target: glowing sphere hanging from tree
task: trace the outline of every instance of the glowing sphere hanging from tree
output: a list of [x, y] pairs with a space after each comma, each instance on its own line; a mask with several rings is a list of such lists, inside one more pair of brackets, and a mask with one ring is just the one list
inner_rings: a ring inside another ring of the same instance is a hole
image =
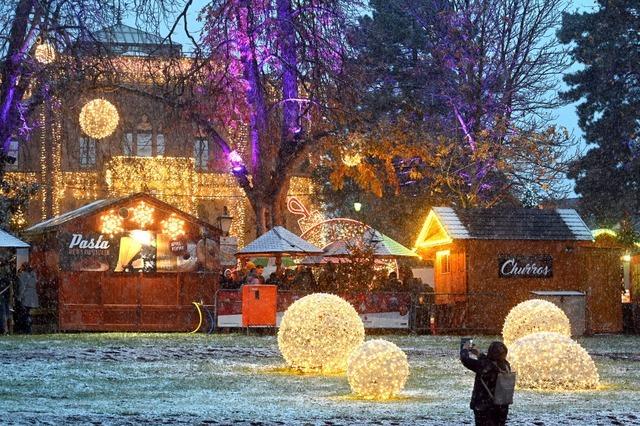
[[403, 389], [409, 374], [409, 367], [406, 354], [397, 346], [391, 342], [380, 339], [367, 341], [353, 351], [348, 360], [347, 375], [349, 383], [354, 394], [366, 399], [388, 399], [395, 396]]
[[521, 303], [517, 305], [510, 311], [505, 320], [502, 333], [504, 343], [509, 347], [511, 343], [526, 335], [538, 332], [557, 332], [570, 338], [571, 332], [570, 321], [564, 312], [558, 307], [552, 303], [541, 299], [533, 299]]
[[569, 337], [555, 332], [539, 332], [522, 337], [513, 343], [509, 348], [508, 357], [512, 370], [517, 371], [517, 384], [519, 388], [526, 389], [549, 390], [584, 390], [597, 388], [599, 384], [599, 377], [597, 369], [592, 359], [583, 347]]
[[37, 45], [34, 52], [34, 56], [36, 60], [42, 64], [48, 64], [54, 61], [56, 57], [56, 53], [55, 49], [51, 43], [47, 42], [42, 42]]
[[101, 139], [110, 136], [115, 130], [119, 122], [119, 115], [115, 106], [107, 100], [101, 99], [95, 99], [86, 103], [82, 108], [80, 112], [79, 119], [80, 125], [84, 133], [89, 136], [96, 139]]
[[352, 351], [364, 342], [364, 326], [358, 314], [351, 304], [339, 297], [332, 294], [316, 293], [304, 297], [293, 303], [286, 311], [282, 319], [278, 333], [278, 346], [288, 366], [306, 372], [335, 373], [345, 372], [347, 365], [347, 360]]

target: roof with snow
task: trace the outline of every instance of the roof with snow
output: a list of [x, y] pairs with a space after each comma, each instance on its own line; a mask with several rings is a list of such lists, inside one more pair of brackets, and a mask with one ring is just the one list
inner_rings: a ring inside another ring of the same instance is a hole
[[276, 254], [289, 255], [299, 255], [322, 254], [323, 250], [319, 248], [280, 226], [276, 226], [266, 233], [262, 235], [252, 242], [236, 253], [237, 256], [248, 255], [272, 255]]
[[0, 247], [5, 248], [29, 248], [30, 246], [29, 244], [17, 238], [11, 234], [1, 229], [0, 230]]
[[486, 209], [478, 208], [466, 209], [446, 207], [433, 207], [416, 242], [416, 246], [424, 246], [433, 245], [434, 240], [439, 244], [447, 243], [457, 239], [519, 240], [553, 240], [564, 241], [575, 240], [592, 241], [591, 231], [574, 209], [536, 209], [514, 208], [492, 208]]

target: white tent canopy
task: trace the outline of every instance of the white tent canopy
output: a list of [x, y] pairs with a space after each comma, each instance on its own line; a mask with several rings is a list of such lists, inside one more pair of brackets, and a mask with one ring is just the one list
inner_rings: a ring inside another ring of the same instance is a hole
[[323, 250], [319, 248], [280, 226], [276, 226], [266, 233], [262, 235], [236, 253], [237, 257], [250, 256], [277, 256], [275, 255], [286, 256], [322, 254]]

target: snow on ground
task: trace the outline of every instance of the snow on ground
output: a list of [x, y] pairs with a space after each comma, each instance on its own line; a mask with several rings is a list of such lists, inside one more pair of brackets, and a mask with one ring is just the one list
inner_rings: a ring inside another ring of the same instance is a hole
[[[403, 397], [387, 402], [366, 402], [352, 398], [346, 378], [292, 375], [277, 370], [282, 364], [274, 336], [159, 334], [68, 334], [0, 337], [0, 424], [29, 424], [33, 423], [172, 424], [299, 424], [472, 424], [472, 412], [467, 408], [474, 376], [457, 360], [458, 338], [441, 336], [383, 336], [406, 351], [412, 369]], [[597, 424], [640, 425], [640, 338], [628, 336], [599, 336], [580, 339], [580, 343], [591, 353], [598, 367], [603, 385], [601, 390], [572, 393], [518, 391], [510, 416], [512, 424], [556, 425]], [[487, 348], [490, 338], [475, 339], [480, 348]]]

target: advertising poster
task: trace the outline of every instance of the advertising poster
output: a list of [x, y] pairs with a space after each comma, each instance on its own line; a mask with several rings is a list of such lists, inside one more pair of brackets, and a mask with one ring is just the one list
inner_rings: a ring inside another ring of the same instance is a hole
[[218, 270], [220, 266], [220, 248], [218, 243], [210, 238], [191, 239], [183, 237], [173, 239], [168, 235], [146, 230], [132, 230], [113, 236], [97, 233], [74, 233], [60, 234], [60, 266], [63, 271], [111, 271], [116, 273], [157, 272], [189, 272]]
[[[358, 312], [366, 328], [389, 328], [404, 329], [409, 328], [409, 321], [411, 306], [411, 295], [407, 293], [390, 293], [377, 293], [346, 295], [341, 296], [351, 303]], [[241, 292], [237, 290], [222, 290], [218, 292], [216, 309], [217, 315], [217, 327], [242, 327], [242, 303]], [[277, 307], [277, 326], [279, 325], [284, 313], [289, 306], [305, 294], [290, 292], [278, 292]]]

